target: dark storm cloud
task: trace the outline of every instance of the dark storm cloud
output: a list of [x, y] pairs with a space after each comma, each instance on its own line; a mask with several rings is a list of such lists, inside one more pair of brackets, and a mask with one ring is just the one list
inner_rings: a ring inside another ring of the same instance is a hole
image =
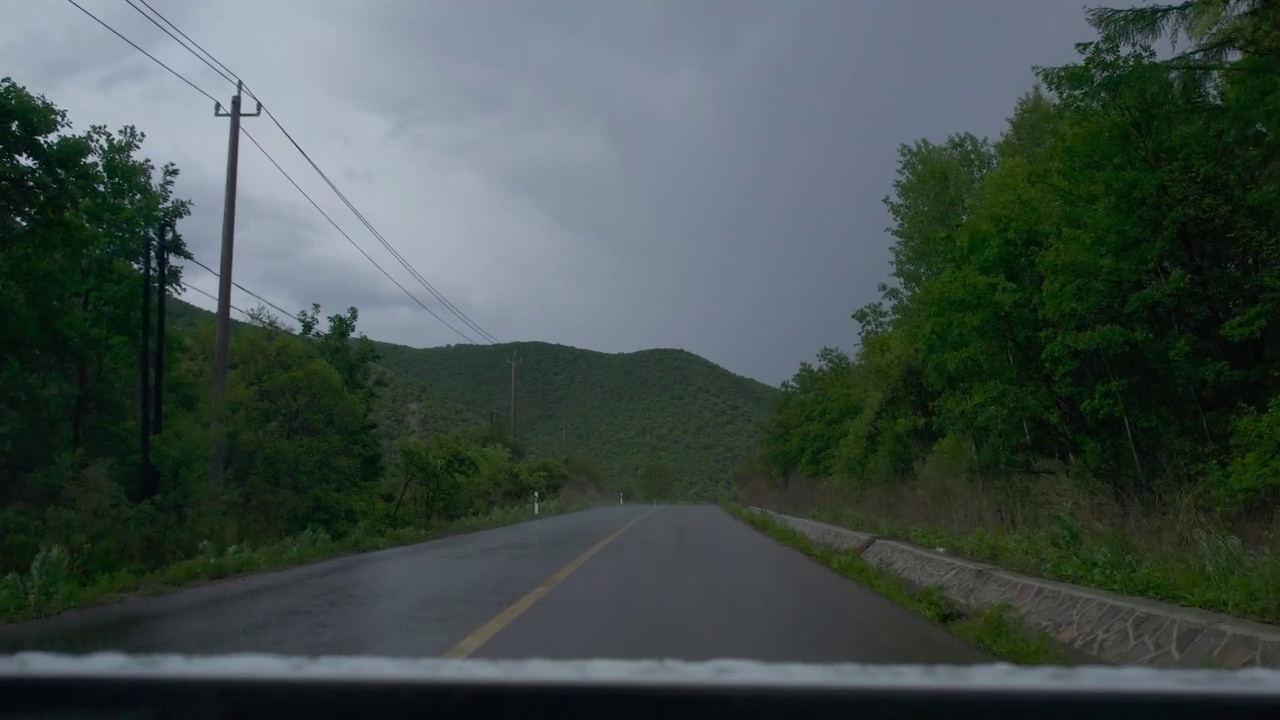
[[[888, 217], [880, 203], [893, 178], [898, 144], [967, 130], [994, 136], [1032, 80], [1031, 66], [1068, 62], [1075, 42], [1091, 39], [1079, 0], [917, 0], [570, 2], [564, 0], [508, 2], [171, 1], [156, 5], [248, 79], [397, 248], [458, 305], [502, 339], [540, 339], [609, 351], [681, 346], [743, 374], [776, 384], [823, 344], [848, 346], [855, 335], [850, 310], [873, 299], [888, 270]], [[82, 124], [135, 122], [154, 137], [152, 156], [178, 160], [185, 173], [178, 189], [198, 203], [183, 231], [202, 259], [214, 266], [220, 224], [224, 125], [209, 118], [208, 104], [69, 7], [66, 13], [32, 5], [15, 14], [12, 30], [0, 31], [4, 57]], [[261, 159], [246, 162], [238, 226], [236, 278], [291, 311], [314, 300], [333, 310], [356, 304], [370, 336], [418, 346], [458, 341], [370, 266]], [[89, 5], [222, 97], [227, 87], [120, 5], [101, 1]], [[389, 271], [396, 267], [263, 122], [252, 126], [322, 204]], [[395, 275], [425, 302], [426, 292], [397, 270]]]
[[[326, 315], [354, 306], [360, 309], [367, 333], [372, 326], [383, 330], [396, 327], [393, 319], [379, 317], [400, 307], [405, 302], [413, 302], [370, 265], [353, 261], [360, 255], [344, 242], [337, 247], [328, 240], [333, 230], [320, 215], [289, 203], [270, 201], [245, 193], [238, 202], [235, 281], [292, 314], [317, 302]], [[182, 237], [195, 258], [215, 271], [219, 271], [222, 219], [219, 213], [195, 211], [181, 226]], [[183, 178], [182, 192], [197, 208], [210, 207], [221, 209], [224, 178], [207, 175]], [[201, 266], [185, 262], [184, 279], [203, 290], [216, 293], [217, 279]], [[234, 304], [246, 311], [262, 301], [236, 290]], [[214, 306], [211, 301], [195, 293], [184, 298], [209, 310]]]
[[892, 180], [897, 144], [959, 131], [997, 134], [1015, 99], [1033, 85], [1031, 66], [1070, 60], [1073, 43], [1090, 37], [1075, 2], [845, 2], [600, 4], [522, 3], [497, 12], [481, 3], [450, 5], [446, 14], [383, 11], [361, 51], [421, 69], [427, 94], [396, 92], [396, 82], [352, 83], [353, 95], [396, 118], [395, 133], [415, 127], [523, 119], [516, 127], [569, 128], [579, 142], [598, 137], [604, 159], [577, 163], [571, 152], [532, 154], [519, 131], [490, 149], [460, 149], [572, 232], [575, 281], [593, 287], [594, 343], [620, 349], [662, 344], [687, 347], [739, 371], [777, 383], [822, 344], [848, 345], [855, 333], [849, 311], [873, 298], [888, 269], [887, 216], [880, 203]]

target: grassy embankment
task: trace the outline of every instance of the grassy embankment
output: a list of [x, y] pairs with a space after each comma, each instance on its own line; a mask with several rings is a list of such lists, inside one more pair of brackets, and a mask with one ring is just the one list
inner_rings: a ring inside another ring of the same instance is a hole
[[[0, 579], [0, 623], [24, 621], [53, 615], [70, 609], [115, 601], [137, 594], [161, 594], [203, 582], [249, 573], [284, 569], [352, 553], [369, 552], [519, 523], [532, 519], [530, 507], [521, 506], [496, 509], [485, 515], [473, 516], [442, 524], [430, 529], [404, 528], [378, 533], [359, 530], [344, 538], [334, 539], [324, 533], [307, 531], [278, 542], [260, 546], [236, 545], [219, 552], [212, 549], [200, 556], [187, 559], [144, 574], [119, 572], [85, 581], [79, 579], [73, 556], [58, 545], [42, 550], [25, 573], [13, 573]], [[558, 499], [540, 505], [540, 518], [584, 510], [597, 505], [588, 503], [568, 504]]]
[[941, 547], [958, 556], [997, 565], [1008, 570], [1129, 595], [1163, 601], [1271, 624], [1280, 624], [1280, 515], [1224, 526], [1221, 519], [1198, 509], [1193, 499], [1174, 494], [1143, 505], [1123, 504], [1101, 492], [1088, 492], [1066, 478], [1042, 476], [975, 483], [926, 471], [922, 481], [904, 486], [885, 485], [843, 492], [829, 484], [795, 478], [784, 488], [761, 482], [750, 484], [739, 501], [927, 547]]

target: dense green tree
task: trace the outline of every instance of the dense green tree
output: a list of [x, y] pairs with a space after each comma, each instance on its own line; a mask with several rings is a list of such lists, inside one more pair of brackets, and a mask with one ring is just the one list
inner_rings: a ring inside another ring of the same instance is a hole
[[1274, 61], [1280, 42], [1280, 8], [1271, 0], [1186, 0], [1175, 4], [1160, 3], [1128, 8], [1094, 7], [1088, 11], [1089, 21], [1104, 37], [1126, 45], [1137, 46], [1150, 45], [1167, 37], [1177, 44], [1180, 39], [1190, 43], [1168, 61], [1174, 67], [1194, 69], [1206, 68], [1219, 69], [1227, 68], [1233, 56], [1269, 57]]
[[352, 306], [345, 313], [328, 316], [328, 331], [319, 331], [319, 320], [320, 306], [314, 303], [311, 309], [300, 311], [297, 316], [300, 323], [299, 336], [315, 340], [320, 354], [324, 361], [338, 373], [345, 387], [370, 401], [375, 397], [374, 364], [378, 357], [378, 353], [372, 341], [362, 334], [356, 335], [358, 310]]
[[675, 472], [668, 466], [661, 464], [650, 464], [641, 471], [639, 489], [640, 499], [649, 501], [670, 500], [675, 498], [677, 480]]
[[476, 455], [475, 448], [456, 437], [445, 439], [437, 438], [431, 441], [408, 439], [401, 442], [397, 466], [403, 480], [403, 485], [393, 513], [398, 512], [400, 505], [412, 489], [410, 500], [418, 516], [429, 523], [437, 519], [450, 519], [462, 515], [465, 503], [464, 486], [468, 477], [477, 474], [483, 460]]
[[568, 478], [570, 473], [562, 461], [548, 458], [523, 462], [513, 461], [510, 449], [500, 444], [484, 444], [476, 435], [458, 432], [448, 436], [439, 436], [428, 439], [406, 438], [399, 441], [395, 465], [401, 484], [391, 515], [397, 515], [401, 506], [407, 503], [425, 523], [454, 519], [497, 507], [531, 504], [536, 491], [544, 501], [555, 496]]
[[[1101, 38], [1081, 45], [1077, 63], [1040, 71], [1041, 85], [1018, 102], [1004, 134], [993, 144], [964, 134], [903, 147], [888, 209], [894, 219], [894, 270], [881, 301], [855, 311], [862, 343], [853, 358], [827, 348], [786, 384], [764, 446], [774, 472], [843, 477], [853, 483], [905, 478], [939, 445], [971, 448], [971, 463], [980, 474], [1032, 469], [1049, 457], [1104, 480], [1121, 500], [1142, 500], [1166, 484], [1201, 486], [1222, 509], [1270, 511], [1280, 499], [1271, 471], [1280, 377], [1274, 371], [1280, 340], [1274, 320], [1280, 316], [1280, 183], [1277, 175], [1280, 70], [1274, 2], [1194, 0], [1179, 5], [1090, 12]], [[1172, 59], [1161, 59], [1145, 44], [1173, 33], [1191, 44]]]
[[[97, 126], [75, 135], [64, 113], [6, 78], [0, 81], [0, 301], [6, 319], [0, 328], [0, 503], [53, 500], [60, 491], [57, 483], [36, 471], [64, 452], [88, 459], [110, 453], [138, 437], [135, 388], [141, 288], [138, 266], [147, 240], [164, 224], [187, 215], [187, 204], [170, 196], [177, 169], [168, 165], [158, 169], [148, 160], [136, 157], [144, 136], [129, 126], [116, 133]], [[180, 256], [185, 253], [180, 235], [171, 240], [172, 250]], [[176, 267], [169, 280], [180, 278]]]
[[336, 353], [324, 343], [329, 333], [345, 334], [347, 316], [333, 316], [329, 331], [315, 343], [265, 328], [238, 333], [233, 339], [232, 401], [228, 435], [227, 485], [244, 517], [267, 521], [266, 535], [297, 532], [312, 526], [338, 536], [354, 524], [364, 496], [379, 477], [379, 447], [368, 417], [367, 387], [343, 375], [355, 372], [348, 353]]

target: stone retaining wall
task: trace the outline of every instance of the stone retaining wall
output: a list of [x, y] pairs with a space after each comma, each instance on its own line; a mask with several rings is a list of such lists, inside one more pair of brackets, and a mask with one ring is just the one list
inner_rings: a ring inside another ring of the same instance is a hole
[[859, 552], [867, 561], [920, 587], [939, 586], [951, 600], [973, 612], [996, 603], [1007, 603], [1026, 625], [1051, 635], [1064, 644], [1108, 663], [1187, 668], [1219, 667], [1224, 668], [1265, 667], [1280, 668], [1280, 628], [1196, 609], [1008, 572], [995, 566], [957, 558], [948, 554], [823, 523], [753, 508], [752, 512], [763, 512], [818, 543]]

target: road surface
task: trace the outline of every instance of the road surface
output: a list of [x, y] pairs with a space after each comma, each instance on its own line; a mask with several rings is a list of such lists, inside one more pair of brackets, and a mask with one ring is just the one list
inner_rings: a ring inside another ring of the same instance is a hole
[[710, 506], [626, 506], [600, 509], [244, 578], [231, 579], [158, 597], [142, 598], [0, 628], [0, 653], [33, 650], [80, 653], [101, 650], [192, 653], [264, 652], [297, 655], [353, 655], [579, 659], [594, 658], [744, 659], [806, 662], [971, 663], [995, 660], [958, 638]]

